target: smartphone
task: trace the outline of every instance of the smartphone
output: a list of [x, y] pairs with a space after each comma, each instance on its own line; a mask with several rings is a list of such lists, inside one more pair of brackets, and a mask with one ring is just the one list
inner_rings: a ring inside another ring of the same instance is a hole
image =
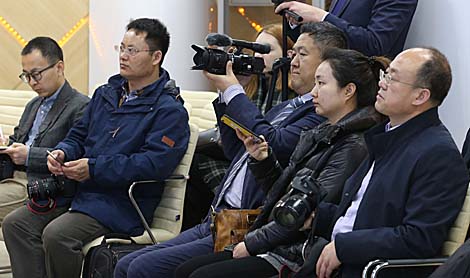
[[263, 139], [258, 135], [246, 127], [229, 116], [225, 114], [221, 117], [221, 121], [230, 127], [234, 129], [238, 129], [240, 132], [246, 136], [251, 136], [255, 138], [255, 142], [258, 143], [263, 141]]
[[48, 153], [49, 157], [50, 156], [59, 163], [63, 166], [65, 166], [63, 162], [58, 160], [58, 158], [48, 150], [45, 151]]

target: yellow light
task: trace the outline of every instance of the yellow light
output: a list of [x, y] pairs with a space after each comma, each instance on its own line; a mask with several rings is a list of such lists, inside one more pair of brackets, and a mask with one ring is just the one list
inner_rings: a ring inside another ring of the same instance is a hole
[[210, 12], [214, 12], [214, 8], [212, 6], [210, 9]]
[[16, 30], [2, 17], [0, 15], [0, 24], [20, 45], [24, 47], [26, 44], [26, 42]]
[[87, 15], [82, 18], [61, 38], [58, 43], [61, 47], [64, 45], [87, 23], [89, 19], [88, 15]]
[[239, 7], [238, 10], [239, 14], [240, 14], [245, 17], [245, 19], [250, 25], [253, 28], [258, 32], [260, 32], [262, 30], [262, 26], [259, 24], [253, 21], [247, 16], [245, 16], [245, 8], [241, 7]]

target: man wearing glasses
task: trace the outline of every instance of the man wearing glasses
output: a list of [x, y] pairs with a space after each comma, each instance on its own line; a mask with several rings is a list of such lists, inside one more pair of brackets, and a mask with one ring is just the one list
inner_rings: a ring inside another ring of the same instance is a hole
[[119, 57], [120, 73], [109, 78], [108, 83], [98, 88], [80, 120], [47, 157], [48, 169], [58, 176], [62, 175], [78, 182], [77, 190], [68, 211], [58, 211], [53, 215], [35, 215], [23, 207], [10, 214], [4, 221], [3, 229], [5, 241], [10, 255], [14, 277], [80, 277], [83, 257], [82, 247], [91, 240], [109, 232], [124, 233], [133, 236], [143, 234], [143, 228], [127, 194], [128, 187], [133, 181], [146, 180], [158, 180], [138, 190], [136, 198], [147, 221], [151, 222], [153, 214], [163, 192], [164, 181], [174, 170], [186, 151], [189, 139], [188, 115], [182, 103], [178, 88], [161, 65], [169, 46], [169, 35], [165, 26], [157, 19], [141, 18], [130, 22], [119, 47]]
[[377, 126], [366, 132], [365, 137], [370, 156], [347, 181], [343, 190], [343, 197], [339, 205], [323, 203], [319, 206], [316, 232], [326, 238], [331, 238], [331, 242], [325, 246], [316, 264], [316, 273], [319, 278], [330, 277], [332, 272], [342, 267], [342, 277], [360, 277], [362, 270], [367, 263], [378, 258], [400, 259], [405, 258], [430, 258], [438, 255], [450, 229], [462, 206], [469, 179], [469, 175], [462, 158], [450, 134], [439, 118], [438, 107], [444, 100], [450, 88], [452, 78], [450, 66], [445, 56], [434, 48], [414, 48], [402, 52], [394, 59], [386, 73], [382, 72], [379, 84], [380, 89], [375, 104], [376, 110], [388, 117], [389, 121]]
[[[64, 73], [64, 62], [62, 49], [53, 39], [46, 37], [37, 37], [28, 42], [21, 53], [22, 66], [23, 70], [19, 77], [24, 82], [28, 84], [38, 95], [27, 104], [19, 123], [14, 130], [14, 134], [7, 138], [0, 138], [6, 141], [9, 146], [6, 150], [0, 152], [9, 155], [15, 166], [16, 170], [13, 177], [0, 181], [0, 224], [8, 213], [21, 206], [27, 198], [27, 182], [33, 180], [44, 178], [50, 176], [45, 159], [47, 155], [46, 150], [50, 150], [62, 140], [76, 121], [81, 118], [89, 99], [72, 88], [65, 78]], [[63, 198], [58, 198], [58, 206], [65, 206], [68, 202]]]

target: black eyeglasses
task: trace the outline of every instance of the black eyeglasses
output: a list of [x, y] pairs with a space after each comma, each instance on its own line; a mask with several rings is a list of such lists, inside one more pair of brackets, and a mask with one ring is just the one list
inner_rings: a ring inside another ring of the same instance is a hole
[[42, 73], [47, 70], [50, 69], [60, 62], [61, 61], [58, 61], [40, 70], [35, 71], [31, 72], [24, 72], [19, 75], [19, 78], [25, 83], [29, 83], [31, 80], [31, 78], [37, 82], [39, 82], [42, 78]]

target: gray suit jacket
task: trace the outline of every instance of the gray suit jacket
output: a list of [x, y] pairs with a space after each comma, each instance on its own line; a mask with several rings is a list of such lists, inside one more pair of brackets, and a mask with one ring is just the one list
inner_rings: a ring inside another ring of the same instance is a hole
[[[46, 156], [47, 156], [46, 150], [54, 148], [67, 134], [69, 130], [81, 117], [89, 101], [88, 97], [80, 93], [72, 88], [66, 80], [60, 92], [51, 109], [42, 123], [38, 133], [29, 151], [27, 172], [42, 173], [48, 173], [47, 162]], [[35, 97], [27, 104], [20, 120], [19, 125], [15, 127], [14, 134], [10, 136], [10, 145], [14, 142], [25, 143], [29, 132], [32, 127], [38, 109], [41, 103], [41, 97]]]

